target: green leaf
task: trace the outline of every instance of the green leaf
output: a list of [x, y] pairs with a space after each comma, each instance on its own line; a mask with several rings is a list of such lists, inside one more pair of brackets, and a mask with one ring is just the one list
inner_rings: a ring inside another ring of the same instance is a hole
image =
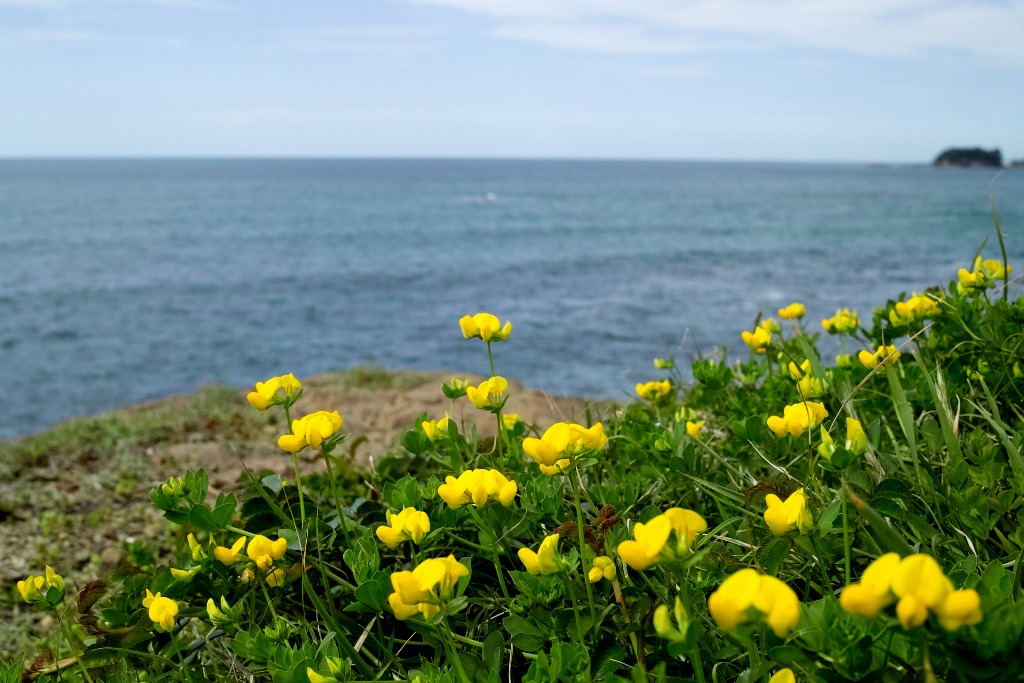
[[533, 654], [542, 648], [547, 639], [545, 634], [524, 618], [514, 615], [506, 618], [502, 623], [503, 627], [511, 636], [511, 643], [514, 647]]
[[390, 577], [386, 572], [378, 571], [367, 581], [358, 585], [354, 593], [355, 598], [362, 604], [377, 612], [383, 611], [387, 596], [391, 593]]
[[210, 533], [216, 533], [221, 530], [221, 526], [217, 524], [210, 509], [204, 504], [195, 505], [189, 510], [188, 517], [188, 521], [197, 528]]
[[788, 539], [781, 537], [773, 537], [769, 542], [761, 546], [757, 551], [758, 562], [768, 575], [776, 576], [781, 566], [790, 547], [790, 543]]
[[497, 629], [493, 631], [484, 639], [482, 651], [483, 657], [483, 662], [487, 671], [492, 677], [497, 674], [500, 669], [504, 654], [504, 639], [501, 630]]
[[903, 557], [913, 554], [913, 550], [904, 538], [894, 529], [889, 525], [883, 517], [850, 489], [848, 484], [845, 488], [848, 498], [858, 512], [867, 520], [869, 528], [878, 542], [880, 547], [889, 552], [895, 552]]

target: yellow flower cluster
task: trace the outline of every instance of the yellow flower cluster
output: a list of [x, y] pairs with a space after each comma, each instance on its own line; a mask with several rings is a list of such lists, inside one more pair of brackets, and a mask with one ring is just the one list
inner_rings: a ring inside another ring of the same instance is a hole
[[666, 397], [670, 396], [672, 390], [671, 381], [667, 380], [645, 382], [647, 383], [637, 383], [635, 389], [640, 398], [654, 402]]
[[445, 414], [445, 417], [436, 420], [422, 420], [421, 427], [424, 433], [431, 442], [435, 442], [443, 439], [448, 436], [448, 427], [450, 420], [449, 416]]
[[810, 529], [813, 524], [812, 516], [806, 506], [806, 495], [802, 487], [789, 496], [784, 503], [776, 494], [768, 494], [765, 500], [767, 508], [764, 514], [764, 518], [772, 533], [780, 536], [794, 530], [803, 533]]
[[478, 386], [466, 386], [466, 395], [476, 408], [487, 410], [493, 410], [503, 408], [505, 393], [508, 389], [508, 382], [504, 377], [495, 376], [481, 382]]
[[[281, 537], [273, 541], [262, 535], [255, 535], [249, 541], [246, 550], [247, 557], [261, 570], [268, 573], [266, 579], [268, 585], [273, 586], [281, 585], [285, 580], [288, 574], [282, 569], [272, 569], [273, 563], [283, 557], [287, 549], [287, 540]], [[214, 558], [225, 565], [231, 565], [243, 560], [241, 552], [246, 542], [245, 537], [239, 537], [230, 548], [222, 546], [216, 546], [213, 551]]]
[[866, 350], [861, 350], [858, 354], [858, 359], [865, 368], [872, 369], [880, 365], [891, 364], [899, 360], [901, 355], [895, 345], [882, 345], [873, 353]]
[[1009, 265], [1004, 266], [1002, 262], [994, 259], [983, 260], [977, 256], [971, 271], [961, 268], [958, 272], [958, 278], [960, 286], [965, 289], [984, 289], [992, 285], [996, 280], [1006, 278], [1012, 271], [1013, 267]]
[[438, 487], [438, 494], [453, 510], [471, 502], [478, 508], [490, 501], [496, 501], [507, 507], [515, 498], [517, 491], [517, 483], [508, 479], [500, 472], [493, 469], [474, 469], [465, 471], [457, 478], [450, 475], [446, 477], [445, 483]]
[[860, 582], [847, 586], [840, 595], [840, 604], [844, 610], [871, 619], [891, 603], [896, 602], [896, 616], [905, 630], [924, 624], [930, 612], [935, 614], [941, 626], [948, 631], [954, 631], [965, 625], [978, 624], [982, 618], [979, 595], [972, 589], [954, 590], [952, 584], [934, 558], [924, 554], [915, 554], [901, 559], [896, 553], [886, 553], [870, 564], [861, 577]]
[[507, 340], [512, 330], [512, 325], [509, 320], [502, 326], [498, 317], [491, 314], [482, 312], [472, 316], [466, 315], [459, 320], [460, 327], [465, 338], [479, 338], [486, 342]]
[[614, 562], [610, 557], [602, 555], [594, 558], [593, 564], [588, 573], [588, 579], [590, 583], [595, 583], [603, 579], [611, 580], [615, 577], [617, 572]]
[[763, 619], [778, 637], [785, 637], [796, 624], [799, 618], [800, 606], [797, 596], [785, 583], [773, 577], [759, 574], [756, 570], [748, 568], [740, 570], [725, 580], [717, 590], [709, 596], [707, 603], [709, 611], [721, 629], [729, 631], [752, 618]]
[[772, 332], [763, 322], [760, 326], [755, 327], [753, 331], [741, 331], [741, 340], [756, 353], [766, 353], [767, 349], [772, 339]]
[[779, 437], [791, 436], [798, 437], [808, 430], [818, 426], [829, 414], [822, 403], [818, 402], [805, 401], [785, 406], [783, 416], [770, 416], [767, 420], [767, 426]]
[[[646, 524], [637, 522], [633, 529], [633, 539], [622, 541], [617, 548], [618, 555], [625, 564], [636, 570], [643, 570], [659, 562], [663, 557], [670, 558], [687, 553], [696, 536], [707, 530], [707, 523], [701, 515], [691, 510], [677, 507], [671, 508], [653, 518]], [[668, 545], [669, 535], [674, 533], [676, 540], [674, 547]]]
[[782, 319], [787, 320], [801, 319], [805, 314], [806, 310], [804, 304], [795, 302], [778, 310], [778, 314]]
[[602, 449], [607, 445], [608, 439], [604, 432], [603, 424], [599, 422], [588, 428], [575, 423], [557, 422], [547, 429], [540, 439], [528, 437], [524, 440], [522, 446], [525, 453], [539, 464], [541, 471], [545, 474], [552, 476], [570, 467], [572, 462], [586, 453]]
[[561, 567], [560, 558], [557, 551], [559, 536], [558, 532], [545, 537], [536, 552], [528, 548], [521, 548], [517, 553], [527, 572], [534, 575], [546, 575], [556, 573]]
[[[43, 576], [30, 576], [23, 580], [17, 582], [17, 589], [23, 600], [28, 603], [34, 603], [45, 601], [53, 607], [63, 599], [65, 591], [65, 583], [62, 577], [56, 573], [50, 566], [46, 564]], [[52, 588], [56, 592], [51, 592]]]
[[338, 411], [318, 411], [297, 419], [293, 420], [291, 426], [292, 433], [280, 436], [277, 444], [284, 450], [294, 454], [304, 449], [307, 445], [314, 450], [318, 448], [340, 430], [343, 423]]
[[[844, 445], [845, 449], [855, 455], [859, 455], [865, 452], [867, 444], [867, 437], [860, 422], [854, 418], [846, 417], [846, 439]], [[832, 438], [824, 427], [821, 427], [821, 443], [818, 447], [818, 453], [826, 460], [830, 461], [835, 451], [835, 444]]]
[[294, 374], [290, 374], [270, 378], [264, 382], [256, 382], [254, 391], [248, 393], [246, 399], [257, 410], [264, 411], [274, 405], [290, 404], [297, 396], [302, 387], [301, 382], [295, 378]]
[[156, 629], [168, 632], [173, 629], [175, 622], [175, 618], [179, 609], [177, 604], [174, 600], [164, 597], [158, 591], [155, 595], [148, 589], [146, 589], [146, 596], [142, 602], [143, 607], [149, 608], [148, 614]]
[[401, 571], [393, 573], [390, 578], [394, 591], [387, 600], [398, 620], [404, 620], [418, 613], [429, 619], [440, 611], [442, 605], [453, 597], [455, 586], [459, 579], [469, 574], [469, 569], [455, 559], [454, 554], [444, 558], [427, 559], [420, 563], [411, 571]]
[[802, 400], [806, 400], [819, 397], [823, 395], [827, 392], [829, 385], [825, 380], [815, 376], [812, 373], [812, 366], [809, 359], [805, 359], [799, 366], [792, 360], [788, 365], [789, 374], [791, 378], [797, 381], [797, 390], [798, 394]]
[[933, 298], [925, 295], [915, 294], [905, 301], [897, 301], [889, 312], [888, 316], [891, 323], [895, 326], [905, 326], [923, 319], [937, 316], [941, 311], [938, 302]]
[[425, 512], [419, 511], [412, 507], [407, 507], [395, 515], [387, 511], [387, 524], [376, 527], [376, 536], [388, 547], [395, 550], [403, 541], [412, 541], [418, 545], [426, 533], [430, 531], [430, 520]]
[[859, 319], [856, 311], [851, 311], [847, 308], [843, 308], [837, 310], [833, 317], [822, 320], [822, 325], [826, 332], [832, 334], [855, 333], [859, 327]]

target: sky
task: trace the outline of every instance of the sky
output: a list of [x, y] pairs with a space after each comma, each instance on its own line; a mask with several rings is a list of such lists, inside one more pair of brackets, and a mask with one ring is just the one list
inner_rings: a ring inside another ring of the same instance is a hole
[[0, 157], [128, 156], [503, 157], [892, 162], [926, 163], [949, 146], [1001, 147], [1006, 159], [1024, 158], [1024, 0], [290, 0], [0, 0]]

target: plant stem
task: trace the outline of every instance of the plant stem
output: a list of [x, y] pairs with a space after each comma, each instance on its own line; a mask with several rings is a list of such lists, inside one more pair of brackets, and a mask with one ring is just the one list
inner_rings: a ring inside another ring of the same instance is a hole
[[[586, 589], [590, 611], [591, 622], [596, 623], [596, 613], [593, 594], [593, 589], [585, 571], [584, 560], [586, 556], [584, 548], [588, 547], [585, 542], [583, 515], [582, 510], [579, 484], [576, 479], [579, 475], [579, 471], [577, 467], [568, 475], [572, 486], [576, 511], [578, 536], [580, 559], [584, 582]], [[579, 637], [583, 638], [582, 631]]]
[[[291, 454], [295, 473], [296, 483], [296, 487], [298, 492], [300, 508], [300, 525], [301, 529], [296, 529], [303, 555], [305, 554], [305, 540], [302, 532], [305, 528], [305, 520], [306, 522], [303, 490], [297, 452]], [[290, 429], [291, 422], [290, 411], [288, 407], [284, 406], [287, 423]]]
[[471, 682], [462, 664], [455, 646], [454, 636], [446, 617], [444, 621], [446, 639], [445, 644], [449, 652], [459, 676], [460, 681], [464, 683], [471, 683]]
[[486, 528], [495, 539], [494, 543], [488, 545], [487, 548], [491, 557], [503, 596], [505, 600], [505, 608], [508, 609], [510, 602], [510, 596], [503, 576], [504, 572], [500, 562], [497, 545], [497, 534], [493, 528], [483, 520], [478, 510], [470, 503], [469, 510], [471, 515], [474, 519], [481, 529]]
[[841, 478], [841, 504], [843, 524], [845, 581], [846, 585], [851, 585], [851, 545], [849, 535], [846, 487], [845, 478]]

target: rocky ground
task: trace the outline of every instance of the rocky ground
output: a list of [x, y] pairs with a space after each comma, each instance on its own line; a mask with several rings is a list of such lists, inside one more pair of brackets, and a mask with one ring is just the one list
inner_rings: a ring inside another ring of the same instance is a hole
[[[247, 405], [244, 390], [216, 386], [203, 389], [195, 394], [133, 407], [96, 417], [70, 420], [40, 434], [0, 444], [0, 623], [0, 660], [22, 649], [38, 650], [51, 624], [21, 602], [14, 584], [29, 574], [40, 574], [47, 563], [69, 580], [69, 591], [91, 579], [106, 576], [123, 560], [146, 564], [173, 544], [175, 531], [149, 503], [148, 492], [155, 485], [190, 468], [206, 467], [213, 492], [234, 488], [244, 468], [276, 470], [287, 477], [292, 460], [276, 446], [276, 435], [286, 431], [278, 410], [261, 413]], [[293, 417], [317, 410], [338, 410], [343, 417], [350, 459], [358, 466], [372, 467], [374, 459], [396, 448], [401, 434], [424, 412], [436, 419], [449, 412], [468, 430], [473, 424], [484, 437], [495, 433], [494, 417], [460, 400], [454, 406], [441, 392], [441, 383], [452, 379], [453, 373], [389, 372], [365, 368], [304, 378], [304, 395], [293, 411]], [[541, 431], [555, 421], [584, 421], [587, 405], [579, 399], [551, 396], [510, 382], [510, 399], [506, 409]], [[459, 374], [475, 384], [482, 378]], [[304, 466], [314, 470], [319, 464], [310, 460]]]

